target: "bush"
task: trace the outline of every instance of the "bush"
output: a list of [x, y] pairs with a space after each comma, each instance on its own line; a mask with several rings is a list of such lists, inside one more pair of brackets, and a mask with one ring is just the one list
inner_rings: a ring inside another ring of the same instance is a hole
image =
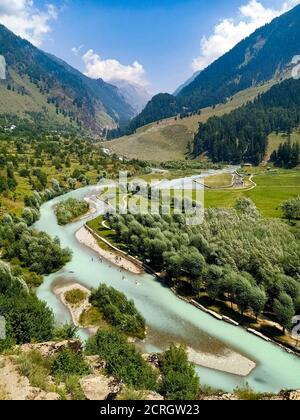
[[107, 374], [112, 375], [123, 382], [130, 387], [141, 390], [157, 390], [158, 373], [150, 367], [144, 360], [141, 354], [136, 349], [134, 345], [129, 343], [124, 335], [115, 329], [98, 331], [96, 335], [88, 340], [86, 347], [87, 354], [97, 355], [102, 359], [106, 361], [106, 368]]
[[82, 354], [74, 352], [68, 349], [64, 349], [55, 357], [52, 363], [51, 372], [54, 376], [61, 378], [65, 378], [68, 376], [73, 375], [82, 376], [90, 374], [90, 369], [87, 363], [84, 359]]
[[3, 349], [14, 344], [22, 344], [34, 342], [42, 342], [51, 340], [53, 336], [54, 324], [54, 319], [52, 311], [48, 308], [44, 302], [39, 301], [37, 297], [29, 294], [25, 294], [18, 297], [10, 298], [0, 295], [0, 315], [5, 317], [7, 338], [4, 340], [0, 340], [0, 349]]
[[160, 359], [161, 365], [161, 370], [163, 377], [161, 388], [161, 392], [168, 400], [194, 400], [197, 398], [200, 388], [199, 377], [196, 375], [194, 366], [189, 362], [185, 348], [181, 346], [179, 347], [172, 345], [169, 350], [168, 350], [162, 354]]
[[97, 290], [93, 290], [90, 299], [90, 303], [95, 307], [99, 309], [103, 315], [103, 318], [110, 324], [125, 333], [143, 339], [145, 336], [145, 320], [137, 310], [133, 301], [129, 301], [124, 294], [112, 288], [105, 285], [101, 285]]
[[84, 301], [86, 299], [87, 295], [88, 294], [79, 289], [73, 289], [75, 290], [71, 290], [65, 293], [65, 298], [68, 303], [72, 305], [77, 305]]
[[89, 204], [85, 201], [71, 198], [58, 204], [56, 208], [56, 212], [57, 220], [59, 225], [65, 225], [71, 222], [81, 216], [85, 214], [89, 209]]
[[17, 360], [17, 363], [21, 374], [29, 379], [30, 385], [41, 389], [47, 391], [49, 386], [47, 380], [47, 379], [50, 374], [51, 361], [47, 358], [45, 358], [37, 351], [31, 351], [27, 353], [23, 353]]

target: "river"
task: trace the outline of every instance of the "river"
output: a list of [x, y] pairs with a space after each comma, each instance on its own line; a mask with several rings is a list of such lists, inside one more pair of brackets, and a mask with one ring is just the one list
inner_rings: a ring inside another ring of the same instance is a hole
[[[144, 316], [149, 327], [149, 333], [145, 342], [140, 344], [144, 350], [150, 352], [163, 350], [172, 342], [181, 342], [192, 348], [199, 353], [207, 354], [221, 359], [230, 353], [243, 355], [256, 363], [256, 367], [246, 378], [212, 369], [196, 366], [202, 384], [226, 391], [231, 391], [238, 386], [249, 386], [260, 392], [277, 392], [283, 389], [300, 389], [300, 358], [286, 352], [277, 346], [248, 333], [242, 328], [229, 325], [214, 318], [176, 297], [171, 291], [152, 276], [147, 274], [138, 276], [125, 273], [126, 280], [122, 279], [123, 275], [118, 268], [107, 262], [100, 262], [93, 251], [83, 245], [79, 244], [75, 237], [76, 232], [81, 228], [88, 219], [82, 220], [63, 227], [57, 224], [54, 208], [59, 202], [70, 197], [81, 199], [86, 198], [95, 198], [102, 187], [90, 186], [69, 193], [44, 204], [41, 208], [41, 218], [35, 225], [36, 229], [47, 232], [50, 236], [59, 238], [63, 247], [69, 247], [73, 253], [72, 260], [60, 271], [46, 277], [37, 292], [39, 298], [47, 303], [54, 313], [57, 323], [71, 322], [71, 317], [68, 311], [55, 295], [52, 290], [55, 285], [62, 282], [76, 281], [89, 288], [98, 287], [101, 283], [105, 283], [125, 293], [127, 297], [133, 299], [138, 309]], [[103, 211], [103, 202], [95, 200], [97, 213], [90, 215], [91, 220]], [[82, 330], [79, 335], [86, 339], [86, 331]]]

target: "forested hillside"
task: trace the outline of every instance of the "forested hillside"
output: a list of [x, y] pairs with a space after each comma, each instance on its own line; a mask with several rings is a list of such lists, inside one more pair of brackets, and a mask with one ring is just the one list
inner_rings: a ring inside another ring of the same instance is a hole
[[0, 81], [0, 92], [4, 101], [0, 100], [0, 113], [26, 114], [26, 111], [38, 111], [43, 113], [51, 120], [63, 120], [68, 123], [72, 123], [95, 132], [98, 132], [107, 127], [114, 127], [118, 124], [129, 120], [135, 113], [116, 87], [109, 84], [100, 79], [96, 80], [88, 78], [61, 60], [36, 48], [27, 41], [16, 36], [0, 24], [0, 55], [5, 66], [5, 73]]
[[153, 98], [142, 113], [135, 119], [129, 127], [131, 133], [137, 128], [148, 123], [175, 115], [181, 112], [194, 112], [206, 107], [218, 104], [228, 100], [238, 92], [253, 86], [257, 86], [273, 79], [279, 80], [283, 77], [289, 77], [293, 68], [292, 59], [299, 54], [300, 42], [300, 5], [289, 12], [275, 19], [271, 23], [260, 28], [247, 38], [238, 44], [230, 51], [202, 71], [193, 81], [178, 92], [177, 96], [169, 96], [167, 102], [161, 104], [160, 95]]
[[248, 161], [255, 164], [260, 163], [263, 159], [266, 152], [268, 141], [268, 135], [274, 132], [285, 132], [290, 134], [292, 130], [300, 125], [300, 80], [290, 79], [274, 87], [264, 94], [258, 97], [253, 103], [249, 103], [225, 116], [210, 118], [205, 124], [201, 124], [194, 140], [194, 151], [195, 157], [205, 152], [215, 162], [219, 162], [238, 163]]

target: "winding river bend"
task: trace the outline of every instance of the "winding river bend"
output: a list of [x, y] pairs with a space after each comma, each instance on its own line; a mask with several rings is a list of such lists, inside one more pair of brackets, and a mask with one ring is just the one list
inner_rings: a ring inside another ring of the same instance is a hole
[[[153, 276], [145, 274], [139, 276], [121, 273], [119, 269], [105, 261], [101, 263], [93, 251], [78, 242], [75, 237], [76, 232], [81, 228], [88, 219], [82, 220], [64, 227], [58, 226], [54, 211], [55, 205], [66, 198], [72, 197], [81, 199], [86, 198], [94, 198], [95, 206], [98, 212], [89, 217], [92, 219], [103, 212], [103, 203], [95, 199], [101, 187], [91, 186], [72, 192], [48, 202], [41, 207], [41, 219], [36, 223], [35, 228], [46, 232], [53, 237], [58, 236], [63, 246], [70, 248], [73, 252], [73, 259], [59, 272], [45, 277], [44, 282], [38, 290], [38, 297], [46, 302], [53, 311], [58, 323], [71, 322], [71, 317], [68, 311], [53, 293], [53, 287], [64, 282], [76, 281], [87, 287], [98, 287], [100, 283], [105, 283], [123, 292], [130, 298], [134, 300], [136, 305], [145, 318], [149, 327], [149, 333], [145, 342], [141, 344], [144, 350], [149, 352], [163, 350], [172, 342], [182, 342], [200, 354], [206, 354], [219, 361], [231, 354], [242, 355], [256, 363], [256, 368], [246, 377], [231, 374], [212, 369], [196, 366], [201, 379], [201, 384], [231, 392], [236, 386], [243, 386], [247, 384], [258, 391], [265, 392], [277, 392], [283, 389], [300, 389], [300, 358], [290, 354], [276, 346], [248, 333], [244, 329], [230, 325], [215, 319], [176, 297], [171, 291], [156, 280]], [[84, 339], [87, 335], [85, 330], [79, 332]], [[122, 279], [125, 274], [126, 280]]]

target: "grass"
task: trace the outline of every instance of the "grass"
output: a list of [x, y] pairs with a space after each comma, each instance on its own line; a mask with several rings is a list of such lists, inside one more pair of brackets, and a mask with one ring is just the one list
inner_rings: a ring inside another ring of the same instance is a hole
[[80, 378], [75, 375], [71, 375], [65, 379], [65, 387], [66, 391], [73, 401], [74, 400], [78, 401], [85, 400], [86, 400], [85, 396], [80, 385]]
[[125, 156], [129, 158], [135, 158], [143, 160], [149, 160], [157, 162], [160, 162], [168, 160], [180, 160], [186, 158], [188, 145], [193, 139], [193, 133], [189, 131], [186, 127], [178, 123], [179, 124], [164, 127], [154, 126], [142, 133], [138, 132], [138, 133], [105, 143], [103, 145], [119, 155]]
[[269, 394], [262, 394], [255, 391], [248, 386], [244, 387], [246, 388], [236, 388], [234, 391], [234, 393], [237, 397], [240, 400], [249, 401], [247, 400], [254, 401], [262, 400], [264, 399], [269, 398], [273, 395]]
[[1, 385], [0, 386], [0, 401], [3, 401], [8, 400], [8, 394], [5, 387]]
[[81, 326], [86, 327], [84, 328], [90, 327], [108, 328], [108, 324], [104, 321], [102, 315], [98, 309], [93, 306], [83, 312], [82, 313], [79, 321]]
[[225, 104], [221, 104], [215, 107], [211, 107], [203, 109], [200, 116], [198, 115], [182, 119], [176, 118], [166, 119], [158, 123], [156, 122], [140, 128], [135, 134], [111, 141], [103, 143], [103, 146], [110, 149], [117, 154], [123, 156], [156, 162], [176, 160], [184, 160], [190, 156], [190, 145], [193, 141], [194, 135], [197, 131], [200, 122], [205, 123], [211, 116], [221, 116], [232, 111], [244, 104], [254, 99], [259, 93], [263, 93], [271, 87], [274, 82], [270, 82], [262, 86], [248, 89], [237, 94]]
[[[233, 207], [237, 199], [243, 196], [248, 197], [252, 199], [263, 216], [268, 217], [282, 217], [282, 213], [280, 207], [281, 203], [286, 200], [297, 197], [300, 193], [300, 170], [285, 170], [263, 171], [259, 168], [259, 172], [253, 179], [258, 186], [250, 191], [237, 190], [221, 191], [205, 191], [205, 207], [219, 207], [228, 208]], [[253, 167], [253, 171], [257, 170]]]
[[67, 291], [65, 294], [65, 298], [67, 302], [71, 305], [76, 306], [80, 304], [86, 299], [87, 295], [88, 294], [79, 289], [72, 289], [74, 290]]
[[217, 175], [211, 176], [205, 179], [205, 185], [212, 188], [223, 188], [228, 186], [232, 184], [232, 182], [233, 176], [230, 174], [221, 174]]
[[[124, 244], [116, 242], [115, 237], [115, 232], [114, 230], [105, 228], [102, 224], [103, 220], [105, 219], [101, 216], [100, 216], [95, 219], [91, 221], [90, 221], [86, 224], [96, 233], [108, 241], [114, 246], [121, 249], [124, 249]], [[99, 246], [104, 249], [111, 250], [111, 248], [103, 242], [99, 240], [98, 239]]]
[[21, 354], [17, 361], [20, 373], [28, 378], [31, 386], [39, 388], [45, 391], [49, 391], [49, 387], [48, 378], [50, 374], [51, 367], [51, 363], [49, 359], [44, 357], [37, 351], [29, 351], [31, 352]]
[[133, 389], [133, 388], [127, 386], [125, 387], [124, 387], [120, 394], [117, 396], [117, 400], [130, 401], [146, 400], [145, 399], [148, 394], [144, 391], [138, 391]]
[[[288, 140], [289, 136], [285, 134], [281, 133], [277, 134], [276, 133], [272, 133], [269, 137], [268, 147], [267, 152], [267, 159], [265, 160], [269, 160], [271, 154], [279, 148], [280, 144], [285, 142]], [[300, 145], [300, 132], [298, 131], [294, 130], [291, 135], [291, 139], [292, 143], [296, 143], [297, 141]]]

